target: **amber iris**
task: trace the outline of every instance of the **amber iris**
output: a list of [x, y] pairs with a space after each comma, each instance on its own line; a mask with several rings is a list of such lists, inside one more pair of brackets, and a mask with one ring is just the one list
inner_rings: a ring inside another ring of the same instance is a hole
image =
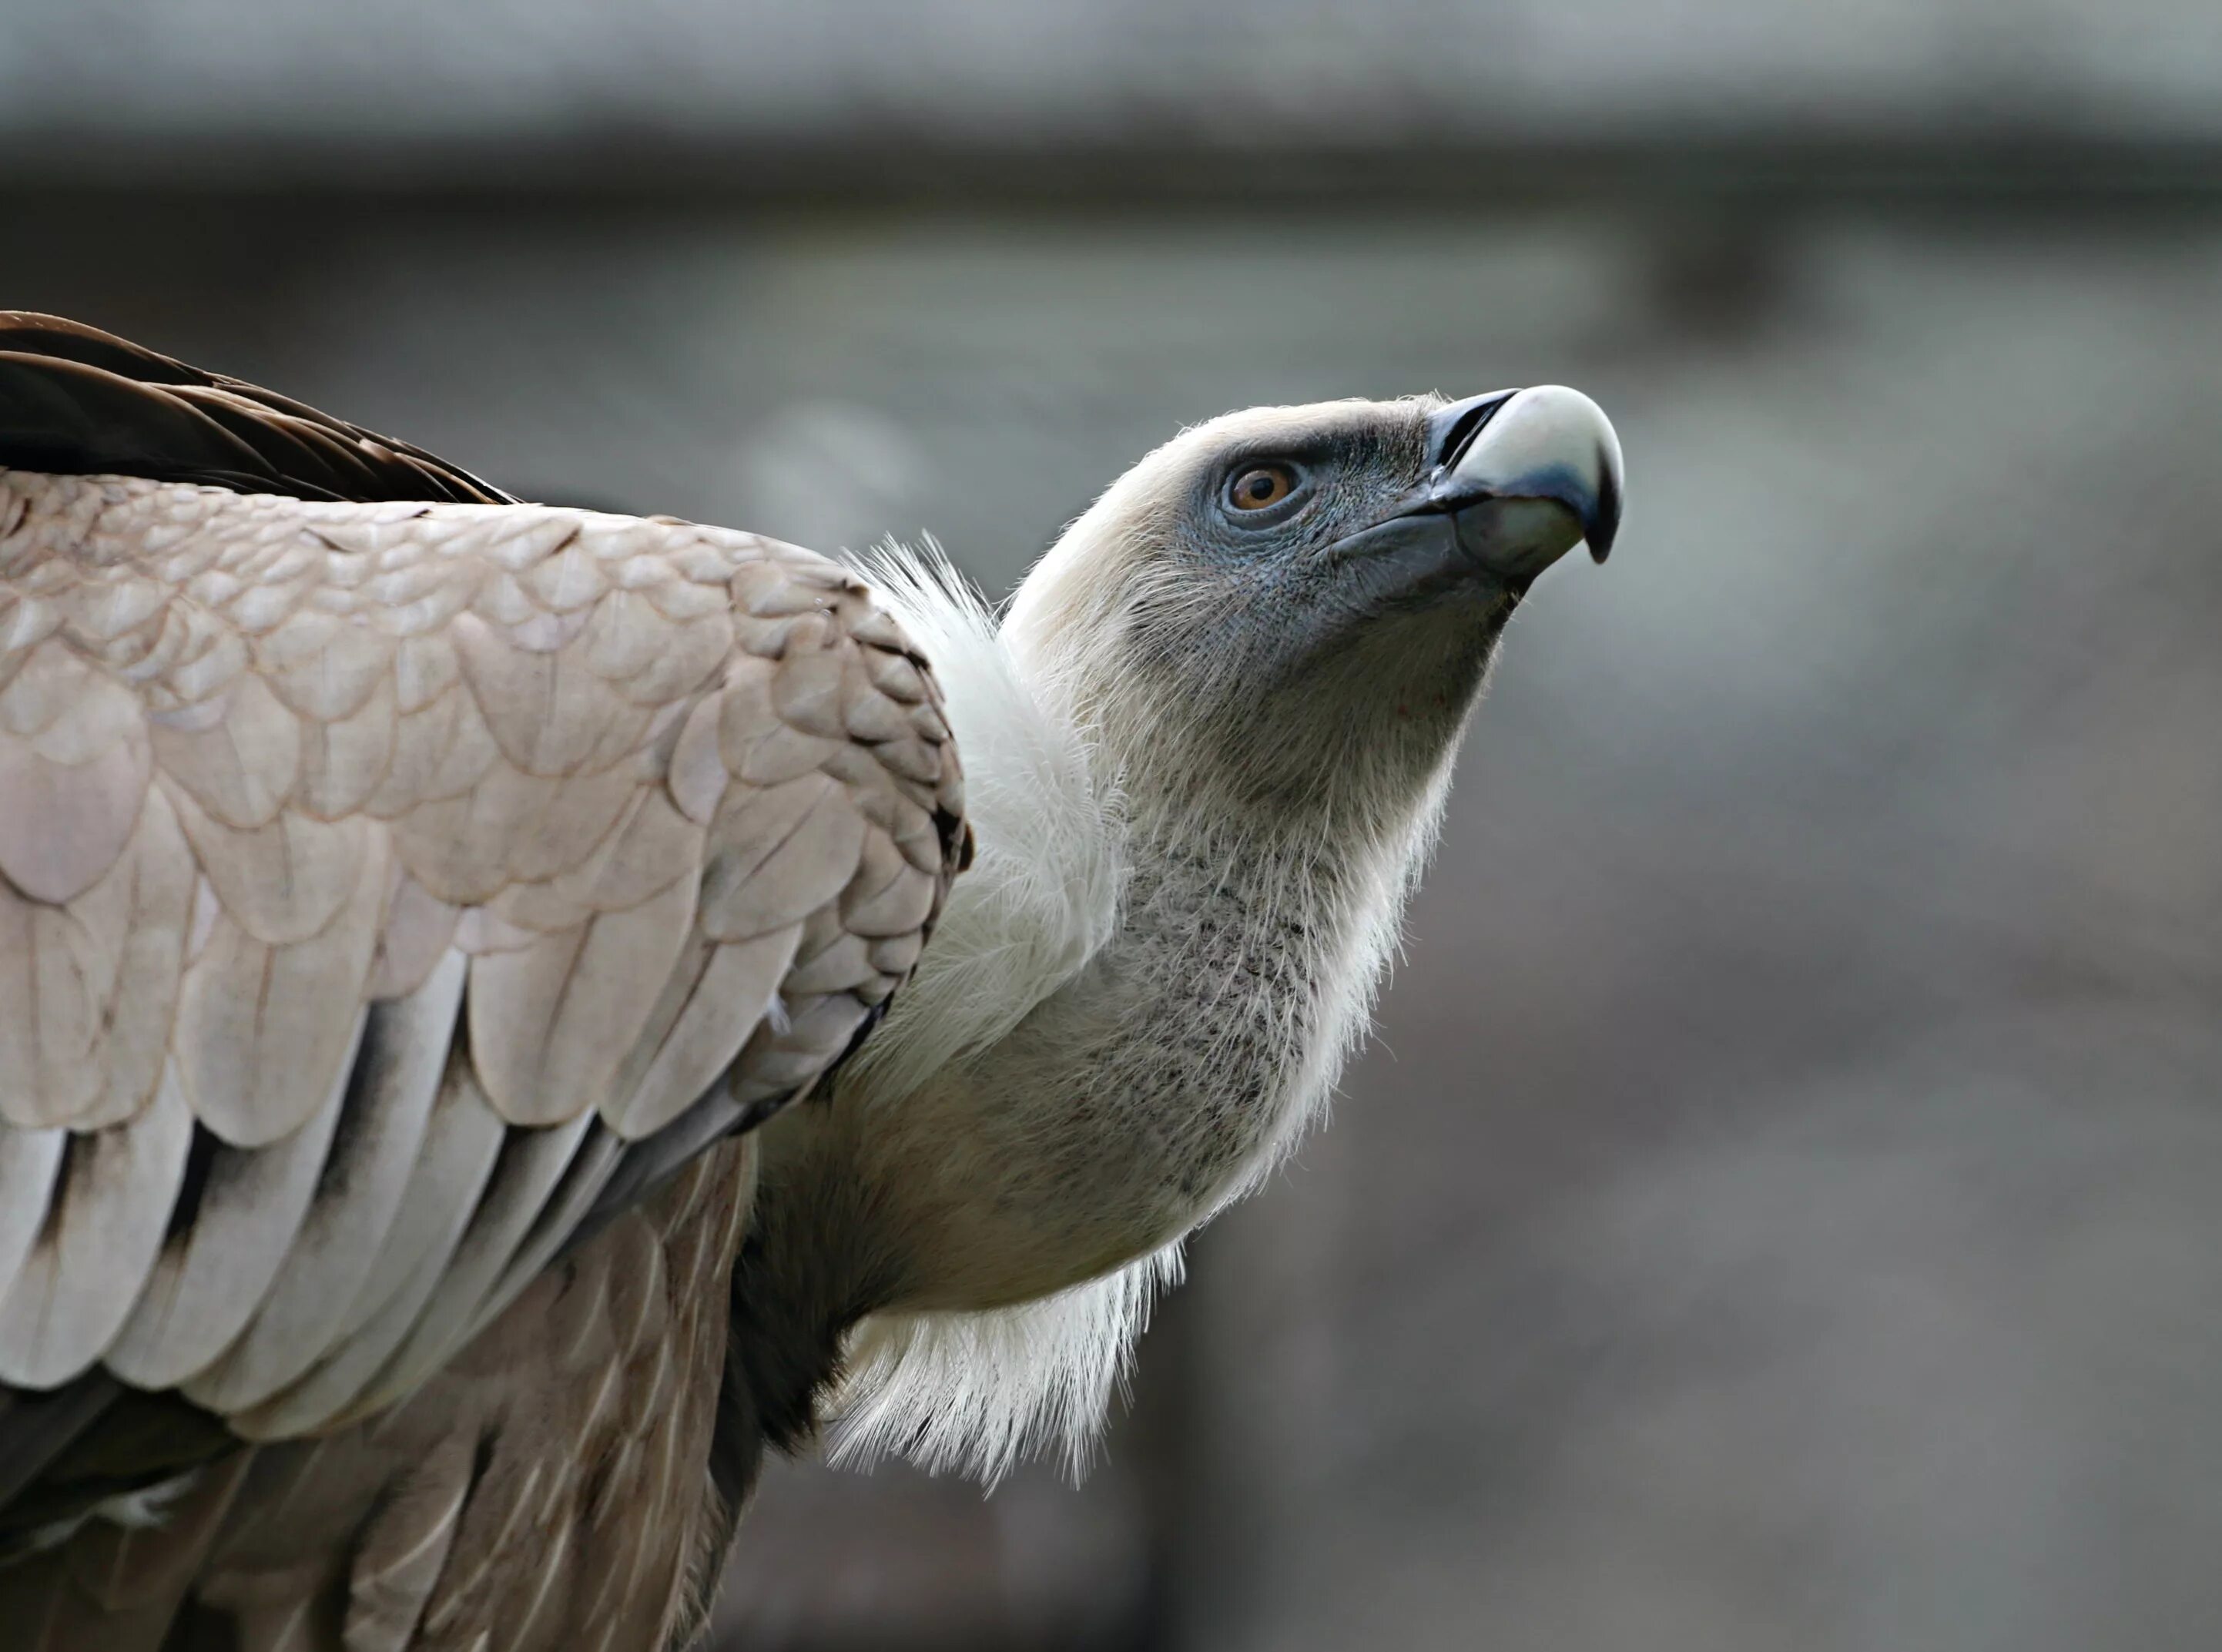
[[1286, 498], [1293, 490], [1296, 482], [1293, 473], [1286, 467], [1279, 465], [1259, 465], [1246, 469], [1233, 479], [1228, 488], [1229, 502], [1238, 511], [1254, 511], [1266, 508]]

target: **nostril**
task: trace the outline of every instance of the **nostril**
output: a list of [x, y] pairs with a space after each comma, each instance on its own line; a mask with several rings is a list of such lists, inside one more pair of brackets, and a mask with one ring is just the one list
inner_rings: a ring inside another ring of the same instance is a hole
[[1467, 399], [1441, 410], [1431, 418], [1431, 463], [1444, 469], [1454, 466], [1486, 424], [1519, 392], [1514, 388]]

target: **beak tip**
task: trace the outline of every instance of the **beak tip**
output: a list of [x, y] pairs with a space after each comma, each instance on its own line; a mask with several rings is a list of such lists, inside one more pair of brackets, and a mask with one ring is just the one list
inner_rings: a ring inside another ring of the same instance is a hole
[[1622, 506], [1620, 478], [1621, 464], [1616, 441], [1608, 449], [1601, 445], [1598, 462], [1599, 481], [1595, 499], [1585, 524], [1585, 537], [1593, 562], [1602, 566], [1610, 555], [1620, 527]]

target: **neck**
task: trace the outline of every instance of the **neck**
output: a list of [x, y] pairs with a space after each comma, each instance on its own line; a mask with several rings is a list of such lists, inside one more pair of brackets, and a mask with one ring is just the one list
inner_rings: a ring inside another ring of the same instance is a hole
[[[748, 1359], [766, 1420], [805, 1427], [844, 1346], [862, 1368], [841, 1396], [847, 1425], [865, 1442], [992, 1473], [1032, 1440], [1062, 1432], [1072, 1446], [1093, 1429], [1154, 1281], [1177, 1264], [1177, 1241], [1258, 1178], [1318, 1112], [1359, 1028], [1446, 789], [1453, 725], [1393, 790], [1378, 765], [1365, 779], [1375, 808], [1361, 821], [1330, 797], [1198, 796], [1199, 782], [1159, 783], [1158, 752], [1058, 713], [956, 596], [888, 583], [913, 635], [965, 633], [967, 675], [947, 682], [981, 851], [886, 1024], [827, 1091], [765, 1126], [757, 1233], [736, 1279], [736, 1310], [776, 1353]], [[1123, 798], [1108, 776], [1134, 779]]]
[[765, 1242], [784, 1253], [774, 1277], [812, 1280], [821, 1317], [882, 1310], [991, 1310], [1045, 1295], [1112, 1271], [1175, 1240], [1253, 1183], [1317, 1113], [1364, 1019], [1411, 874], [1432, 831], [1436, 784], [1386, 839], [1353, 845], [1325, 832], [1285, 831], [1271, 837], [1198, 830], [1190, 808], [1137, 808], [1125, 830], [1126, 892], [1118, 927], [1078, 970], [993, 1043], [970, 1051], [898, 1095], [878, 1084], [887, 1068], [863, 1067], [765, 1129]]
[[[1118, 931], [1074, 978], [1037, 1006], [1010, 1034], [898, 1099], [875, 1094], [869, 1069], [765, 1126], [757, 1221], [733, 1277], [734, 1357], [724, 1404], [781, 1447], [807, 1435], [840, 1374], [843, 1348], [860, 1321], [879, 1315], [913, 1342], [921, 1321], [955, 1321], [963, 1345], [924, 1352], [945, 1367], [934, 1386], [994, 1388], [995, 1341], [967, 1335], [1015, 1305], [1047, 1298], [1048, 1313], [1010, 1320], [1007, 1382], [1042, 1381], [1040, 1346], [1053, 1346], [1107, 1387], [1147, 1300], [1148, 1278], [1120, 1271], [1168, 1247], [1260, 1177], [1316, 1114], [1358, 1030], [1390, 933], [1403, 870], [1327, 860], [1315, 853], [1246, 854], [1144, 816], [1132, 823], [1127, 897]], [[1092, 1426], [1102, 1399], [1067, 1403]]]

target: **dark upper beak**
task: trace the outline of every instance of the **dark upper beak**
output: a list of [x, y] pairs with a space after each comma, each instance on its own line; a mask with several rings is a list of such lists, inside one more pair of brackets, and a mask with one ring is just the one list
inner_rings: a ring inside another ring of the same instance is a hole
[[1455, 520], [1460, 549], [1483, 566], [1516, 584], [1530, 580], [1580, 541], [1586, 540], [1594, 559], [1601, 563], [1610, 551], [1621, 515], [1623, 461], [1616, 433], [1595, 401], [1561, 385], [1497, 392], [1452, 404], [1432, 416], [1429, 425], [1431, 472], [1408, 504], [1405, 514], [1448, 514]]

